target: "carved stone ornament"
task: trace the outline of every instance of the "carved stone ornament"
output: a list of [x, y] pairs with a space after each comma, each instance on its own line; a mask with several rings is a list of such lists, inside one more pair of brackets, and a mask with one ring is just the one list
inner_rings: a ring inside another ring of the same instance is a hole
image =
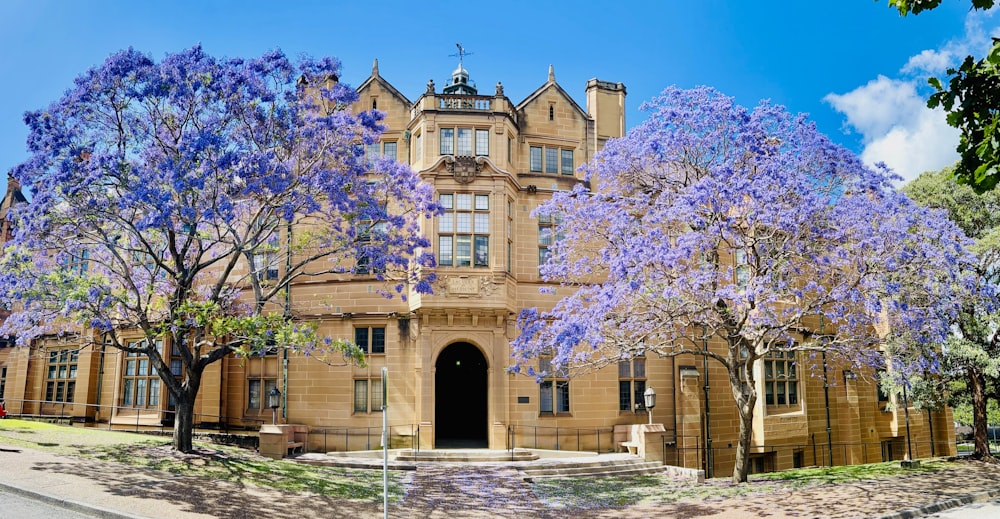
[[462, 184], [467, 184], [473, 182], [477, 174], [482, 170], [483, 157], [460, 156], [455, 157], [446, 157], [446, 162], [448, 171], [453, 174], [456, 181]]
[[451, 296], [477, 296], [481, 297], [486, 296], [490, 296], [496, 292], [498, 285], [488, 276], [484, 277], [480, 276], [443, 276], [438, 279], [436, 284], [438, 288], [443, 288], [442, 291]]

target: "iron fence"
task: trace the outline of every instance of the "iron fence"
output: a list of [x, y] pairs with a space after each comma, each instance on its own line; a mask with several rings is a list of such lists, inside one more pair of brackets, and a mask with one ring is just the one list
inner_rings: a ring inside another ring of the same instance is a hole
[[[23, 399], [6, 398], [4, 402], [8, 415], [12, 417], [46, 419], [76, 423], [106, 426], [108, 430], [119, 430], [139, 432], [157, 431], [162, 434], [173, 430], [174, 411], [156, 408]], [[195, 430], [219, 430], [225, 433], [233, 431], [257, 431], [266, 420], [244, 417], [233, 417], [217, 414], [194, 413]], [[35, 412], [25, 412], [25, 407], [30, 407]]]
[[577, 428], [523, 425], [508, 425], [507, 430], [507, 449], [522, 448], [553, 450], [573, 450], [571, 451], [606, 453], [615, 451], [614, 428]]

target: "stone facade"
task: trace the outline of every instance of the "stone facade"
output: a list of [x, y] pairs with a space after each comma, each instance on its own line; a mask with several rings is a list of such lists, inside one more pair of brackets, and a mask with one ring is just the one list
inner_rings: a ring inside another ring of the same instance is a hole
[[[622, 369], [607, 368], [588, 375], [538, 384], [533, 378], [506, 373], [517, 314], [526, 307], [550, 307], [560, 294], [540, 295], [539, 260], [544, 257], [549, 223], [530, 214], [553, 193], [584, 182], [576, 169], [592, 158], [608, 139], [623, 135], [626, 91], [624, 85], [592, 79], [585, 86], [586, 107], [579, 106], [556, 81], [553, 69], [540, 87], [517, 104], [509, 100], [499, 82], [489, 95], [480, 95], [461, 64], [442, 93], [432, 83], [412, 102], [380, 76], [376, 61], [371, 76], [360, 85], [356, 110], [381, 109], [388, 129], [368, 152], [388, 154], [410, 165], [434, 186], [448, 213], [425, 224], [441, 265], [433, 295], [411, 294], [407, 301], [380, 297], [381, 284], [370, 275], [332, 277], [294, 285], [288, 305], [293, 317], [318, 323], [323, 334], [360, 340], [369, 352], [366, 368], [326, 363], [284, 351], [253, 359], [226, 358], [207, 369], [195, 412], [198, 425], [254, 428], [273, 419], [265, 395], [274, 386], [283, 394], [276, 421], [309, 426], [309, 450], [377, 449], [381, 424], [381, 368], [388, 367], [388, 404], [392, 446], [477, 446], [502, 449], [508, 446], [610, 451], [620, 447], [613, 431], [650, 420], [639, 395], [649, 386], [659, 393], [652, 420], [665, 430], [660, 448], [651, 449], [668, 462], [700, 469], [706, 465], [705, 445], [711, 444], [714, 461], [710, 474], [732, 471], [738, 423], [724, 368], [695, 357], [641, 359]], [[870, 375], [829, 368], [828, 406], [822, 368], [805, 359], [797, 359], [796, 404], [767, 405], [762, 390], [754, 426], [754, 471], [827, 464], [831, 442], [835, 464], [901, 459], [906, 435], [903, 411], [885, 411]], [[133, 360], [114, 350], [54, 343], [26, 349], [0, 348], [4, 399], [13, 414], [60, 414], [87, 423], [153, 426], [171, 422], [169, 395], [154, 376], [139, 377]], [[930, 455], [932, 426], [935, 455], [955, 453], [950, 409], [931, 413], [910, 410], [910, 432], [919, 457]], [[23, 198], [16, 184], [10, 184], [3, 208]], [[143, 385], [143, 401], [123, 397], [126, 385], [133, 391]]]

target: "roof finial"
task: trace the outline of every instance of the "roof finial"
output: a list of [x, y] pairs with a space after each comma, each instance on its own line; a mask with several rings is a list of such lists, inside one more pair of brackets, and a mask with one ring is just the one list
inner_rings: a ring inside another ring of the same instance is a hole
[[376, 57], [373, 62], [372, 71], [372, 76], [376, 78], [379, 74], [378, 61]]
[[461, 43], [456, 43], [456, 47], [458, 48], [458, 53], [450, 55], [452, 57], [459, 57], [459, 69], [461, 69], [463, 65], [463, 60], [465, 56], [472, 55], [473, 53], [465, 51], [465, 50]]
[[548, 81], [551, 82], [555, 82], [554, 67], [550, 63], [548, 71]]

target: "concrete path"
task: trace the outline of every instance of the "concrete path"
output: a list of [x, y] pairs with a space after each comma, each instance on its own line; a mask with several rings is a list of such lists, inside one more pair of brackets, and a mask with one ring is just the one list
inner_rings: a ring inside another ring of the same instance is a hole
[[[522, 481], [515, 468], [501, 464], [420, 464], [406, 475], [404, 501], [391, 505], [390, 516], [397, 519], [526, 518], [558, 519], [679, 517], [684, 518], [784, 518], [915, 517], [1000, 495], [1000, 465], [971, 463], [961, 468], [847, 485], [825, 485], [701, 502], [671, 503], [671, 483], [665, 483], [658, 503], [615, 509], [573, 510], [552, 507], [538, 501], [530, 485]], [[116, 519], [297, 518], [381, 518], [381, 504], [329, 498], [305, 493], [292, 493], [177, 475], [114, 463], [64, 456], [23, 448], [0, 445], [0, 491], [14, 493], [98, 516]], [[713, 480], [705, 485], [729, 485], [727, 481]]]

